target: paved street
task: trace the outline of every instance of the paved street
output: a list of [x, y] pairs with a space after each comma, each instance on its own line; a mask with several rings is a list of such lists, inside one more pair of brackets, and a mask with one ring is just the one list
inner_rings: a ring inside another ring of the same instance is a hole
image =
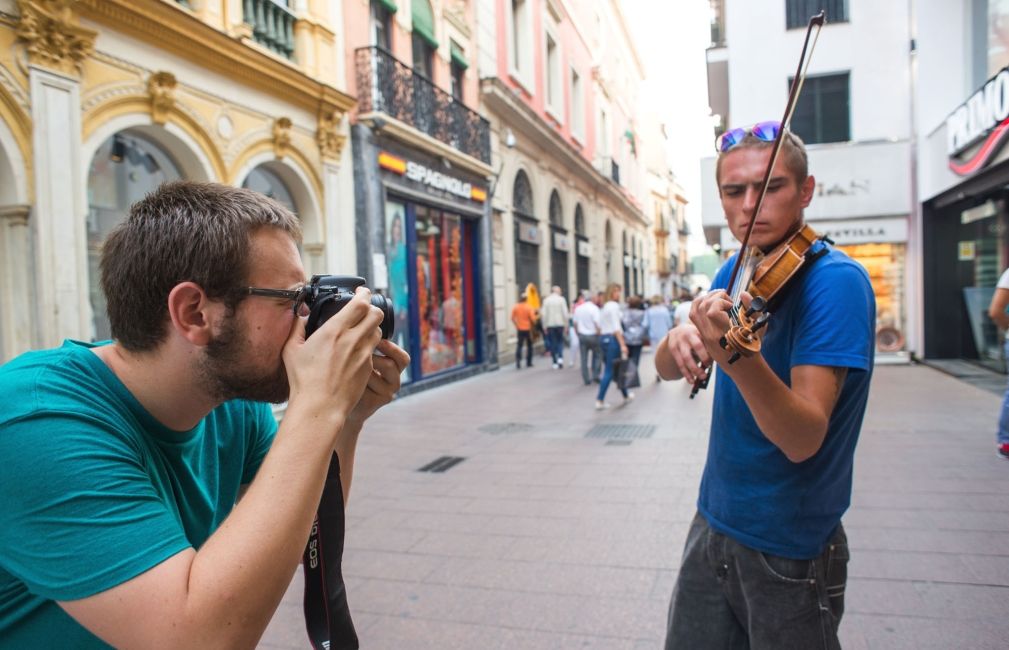
[[[632, 404], [598, 413], [592, 409], [595, 387], [583, 387], [577, 369], [554, 370], [542, 357], [535, 368], [517, 371], [512, 367], [398, 400], [376, 417], [361, 439], [349, 512], [345, 573], [357, 627], [364, 649], [655, 649], [661, 647], [667, 604], [695, 499], [707, 443], [711, 390], [691, 402], [686, 384], [647, 381]], [[1009, 642], [1009, 465], [995, 456], [993, 428], [999, 404], [998, 396], [924, 366], [881, 366], [877, 370], [856, 460], [853, 504], [845, 520], [853, 556], [841, 635], [845, 649], [1005, 649]], [[299, 574], [261, 643], [262, 648], [305, 648]], [[417, 470], [442, 456], [466, 458], [441, 474]], [[612, 388], [608, 400], [619, 403], [619, 394]], [[641, 367], [652, 365], [646, 351]]]

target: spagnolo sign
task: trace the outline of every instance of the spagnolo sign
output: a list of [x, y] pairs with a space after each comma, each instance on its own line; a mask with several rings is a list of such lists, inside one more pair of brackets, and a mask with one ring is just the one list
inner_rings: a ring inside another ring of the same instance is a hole
[[472, 194], [472, 185], [459, 179], [442, 174], [416, 162], [408, 161], [406, 165], [406, 178], [445, 191], [463, 198], [470, 199]]
[[[969, 175], [984, 167], [1000, 149], [1009, 133], [1009, 65], [990, 79], [966, 101], [946, 118], [947, 146], [950, 169], [960, 175]], [[980, 146], [964, 160], [959, 160], [962, 154], [980, 142]]]

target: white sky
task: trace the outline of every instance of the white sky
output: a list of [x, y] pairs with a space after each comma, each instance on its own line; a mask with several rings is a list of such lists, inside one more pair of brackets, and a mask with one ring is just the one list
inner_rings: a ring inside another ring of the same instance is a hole
[[667, 126], [670, 150], [669, 161], [689, 201], [686, 214], [692, 232], [689, 253], [695, 255], [706, 252], [700, 221], [700, 158], [713, 154], [714, 134], [708, 108], [705, 50], [710, 41], [710, 10], [708, 0], [620, 0], [636, 48], [645, 70], [646, 79], [642, 88], [640, 112], [645, 113], [654, 112]]

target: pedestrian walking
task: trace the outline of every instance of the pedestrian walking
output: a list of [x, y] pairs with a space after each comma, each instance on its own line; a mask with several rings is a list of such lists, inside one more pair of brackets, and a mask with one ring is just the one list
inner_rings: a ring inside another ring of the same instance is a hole
[[[605, 295], [607, 300], [600, 312], [600, 345], [604, 355], [603, 372], [595, 404], [596, 410], [603, 410], [609, 408], [609, 404], [604, 400], [610, 384], [614, 377], [617, 362], [628, 358], [628, 349], [624, 340], [621, 322], [621, 309], [620, 305], [621, 285], [614, 283], [608, 286]], [[618, 382], [618, 386], [626, 403], [634, 398], [634, 394], [625, 388]]]
[[553, 369], [559, 369], [563, 368], [564, 333], [568, 325], [569, 315], [567, 303], [559, 286], [553, 286], [550, 294], [543, 302], [541, 310], [541, 317], [546, 333], [546, 343], [552, 357]]
[[516, 368], [520, 370], [523, 344], [526, 348], [526, 367], [533, 367], [533, 354], [532, 332], [535, 323], [538, 319], [538, 312], [528, 303], [528, 292], [521, 292], [520, 301], [514, 305], [511, 314], [511, 319], [517, 330], [516, 355]]
[[624, 336], [624, 340], [628, 350], [628, 359], [634, 363], [635, 367], [640, 363], [641, 350], [648, 340], [645, 319], [645, 311], [643, 307], [643, 299], [639, 296], [630, 296], [621, 315], [621, 320]]
[[602, 292], [586, 300], [574, 311], [572, 319], [579, 343], [581, 373], [584, 384], [589, 385], [594, 382], [599, 383], [602, 366], [602, 349], [600, 345], [600, 300]]
[[[731, 259], [717, 272], [712, 292], [693, 301], [689, 321], [672, 329], [656, 350], [656, 367], [663, 378], [693, 381], [706, 377], [712, 363], [718, 363], [708, 451], [698, 501], [698, 511], [689, 530], [668, 616], [667, 650], [731, 648], [840, 648], [837, 631], [843, 612], [849, 546], [840, 520], [850, 503], [853, 457], [866, 406], [874, 356], [875, 300], [866, 270], [842, 252], [818, 240], [811, 250], [816, 256], [788, 286], [787, 298], [776, 305], [772, 320], [763, 332], [761, 352], [730, 363], [720, 341], [729, 327], [728, 310], [735, 307], [725, 292], [735, 259]], [[743, 240], [771, 159], [772, 141], [782, 126], [768, 121], [746, 129], [731, 129], [718, 139], [716, 182], [729, 229], [738, 240]], [[769, 254], [804, 228], [803, 211], [813, 197], [815, 179], [808, 174], [806, 149], [798, 136], [786, 131], [749, 244]]]
[[[646, 311], [645, 316], [645, 324], [648, 335], [648, 339], [654, 350], [672, 327], [672, 318], [669, 308], [664, 304], [661, 295], [655, 295], [650, 300], [650, 305]], [[661, 377], [656, 372], [656, 381], [660, 381]]]
[[689, 322], [689, 317], [692, 301], [692, 296], [686, 292], [682, 292], [679, 297], [679, 302], [675, 308], [673, 315], [673, 327], [678, 326]]
[[[989, 315], [998, 328], [1005, 331], [1004, 348], [1006, 358], [1009, 358], [1009, 311], [1009, 269], [1006, 269], [998, 280], [989, 308]], [[1009, 460], [1009, 387], [1007, 387], [1002, 403], [996, 435], [997, 454], [1004, 459]]]

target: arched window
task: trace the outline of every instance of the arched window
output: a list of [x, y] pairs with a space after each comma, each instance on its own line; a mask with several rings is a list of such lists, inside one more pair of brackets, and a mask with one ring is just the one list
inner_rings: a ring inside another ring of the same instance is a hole
[[606, 264], [606, 274], [605, 283], [611, 282], [612, 258], [614, 254], [613, 249], [613, 244], [612, 227], [610, 221], [607, 219], [605, 226], [605, 234], [604, 238], [606, 250], [605, 254]]
[[575, 225], [575, 237], [576, 291], [591, 290], [590, 281], [590, 264], [591, 250], [586, 231], [584, 215], [581, 204], [576, 204], [574, 221]]
[[630, 294], [631, 288], [631, 263], [629, 250], [628, 235], [624, 230], [622, 237], [622, 249], [621, 266], [623, 270], [623, 274], [622, 285], [625, 297]]
[[512, 202], [514, 211], [530, 219], [535, 219], [534, 211], [532, 189], [528, 177], [524, 171], [520, 170], [517, 174], [515, 179], [513, 193], [513, 198]]
[[515, 272], [517, 293], [521, 293], [530, 282], [539, 288], [539, 244], [542, 238], [534, 210], [532, 189], [527, 174], [520, 169], [515, 178], [512, 202], [515, 237]]
[[152, 140], [132, 130], [126, 130], [109, 137], [96, 151], [89, 170], [87, 190], [88, 200], [87, 232], [89, 291], [93, 315], [92, 339], [103, 340], [111, 337], [105, 299], [100, 289], [99, 264], [102, 244], [114, 226], [124, 219], [131, 205], [164, 183], [182, 178], [179, 168], [166, 151]]
[[551, 225], [563, 227], [563, 219], [561, 201], [557, 191], [553, 190], [550, 197], [549, 206], [549, 216]]
[[551, 192], [549, 203], [549, 213], [551, 236], [550, 258], [551, 262], [551, 283], [560, 287], [565, 296], [571, 297], [571, 289], [568, 283], [568, 251], [571, 246], [567, 231], [563, 226], [563, 213], [559, 194], [556, 189]]
[[256, 191], [278, 202], [296, 214], [298, 212], [292, 195], [288, 187], [280, 177], [264, 165], [260, 165], [253, 169], [243, 182], [242, 187]]

